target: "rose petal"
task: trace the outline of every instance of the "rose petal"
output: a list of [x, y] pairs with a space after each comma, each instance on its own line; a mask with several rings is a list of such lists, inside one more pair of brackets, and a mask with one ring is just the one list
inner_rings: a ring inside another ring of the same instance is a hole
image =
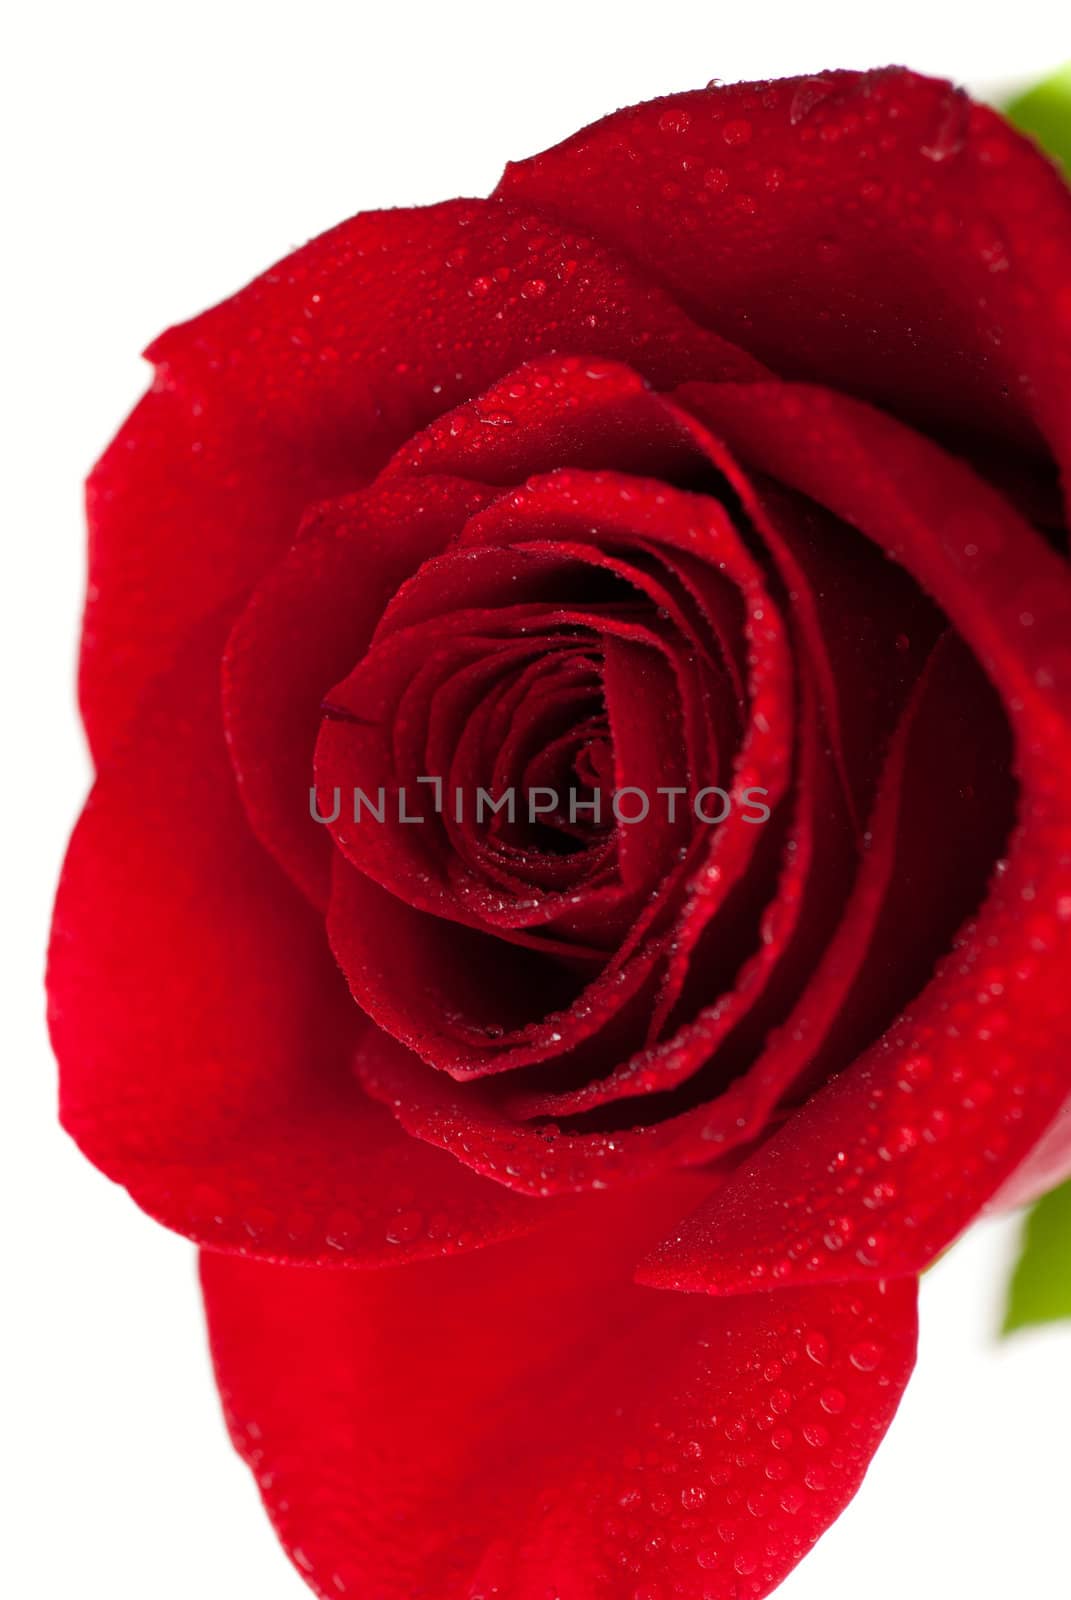
[[778, 372], [830, 382], [942, 427], [973, 428], [1030, 444], [1034, 424], [1066, 462], [1071, 446], [1071, 196], [1054, 167], [996, 114], [944, 82], [893, 68], [717, 87], [657, 100], [614, 113], [540, 155], [508, 167], [497, 192], [512, 201], [540, 205], [626, 253], [674, 293], [695, 318], [740, 341]]
[[472, 484], [428, 477], [417, 484], [401, 481], [316, 506], [307, 516], [297, 541], [252, 594], [228, 639], [224, 658], [223, 699], [227, 738], [247, 813], [255, 834], [317, 905], [327, 906], [331, 845], [325, 829], [310, 817], [309, 790], [313, 780], [313, 755], [324, 695], [360, 659], [395, 589], [425, 560], [440, 552], [487, 495]]
[[[359, 1005], [383, 1030], [426, 1062], [462, 1081], [500, 1073], [575, 1051], [589, 1042], [602, 1058], [621, 1048], [611, 1027], [624, 1012], [637, 1027], [634, 1002], [652, 972], [661, 945], [653, 939], [643, 942], [612, 970], [576, 971], [569, 948], [514, 933], [508, 941], [495, 933], [449, 921], [413, 907], [353, 867], [340, 854], [335, 857], [327, 926], [333, 952]], [[382, 1040], [372, 1040], [369, 1047], [378, 1053]]]
[[307, 1273], [205, 1253], [202, 1274], [213, 1355], [231, 1437], [254, 1472], [280, 1538], [301, 1573], [321, 1595], [374, 1595], [380, 1600], [508, 1595], [511, 1600], [610, 1600], [671, 1590], [681, 1600], [733, 1600], [764, 1595], [780, 1581], [851, 1498], [894, 1412], [914, 1359], [915, 1283], [712, 1300], [656, 1293], [630, 1282], [632, 1253], [704, 1185], [677, 1181], [617, 1197], [593, 1197], [568, 1225], [467, 1257], [373, 1274]]
[[446, 409], [478, 392], [528, 356], [554, 349], [632, 359], [655, 382], [756, 373], [758, 364], [689, 321], [663, 292], [590, 241], [499, 201], [463, 201], [356, 216], [307, 244], [225, 302], [158, 338], [147, 353], [157, 368], [152, 388], [105, 455], [89, 483], [90, 567], [81, 682], [83, 712], [97, 756], [115, 743], [148, 683], [173, 656], [186, 632], [230, 596], [247, 591], [291, 543], [304, 507], [363, 485], [401, 443]]
[[698, 386], [685, 397], [744, 462], [800, 489], [879, 542], [916, 577], [955, 622], [1000, 691], [1016, 738], [1020, 817], [1003, 865], [977, 918], [961, 931], [953, 956], [884, 1038], [790, 1120], [707, 1212], [665, 1247], [650, 1268], [652, 1281], [730, 1289], [757, 1281], [813, 1281], [921, 1270], [972, 1219], [1045, 1133], [1071, 1088], [1065, 975], [1071, 954], [1071, 658], [1065, 640], [1071, 577], [1044, 541], [968, 468], [900, 425], [858, 403], [804, 386], [754, 386], [743, 390]]
[[544, 1209], [478, 1178], [452, 1159], [408, 1137], [363, 1093], [349, 1069], [349, 1054], [367, 1023], [356, 1012], [327, 950], [322, 922], [251, 836], [237, 796], [222, 736], [217, 676], [230, 618], [219, 619], [160, 682], [127, 744], [102, 773], [73, 839], [60, 883], [49, 962], [50, 1025], [61, 1072], [61, 1119], [84, 1152], [155, 1218], [201, 1242], [279, 1260], [373, 1263], [468, 1248], [543, 1221]]
[[[503, 487], [518, 485], [537, 474], [565, 468], [612, 469], [675, 483], [701, 465], [701, 456], [677, 421], [664, 413], [641, 371], [616, 361], [565, 354], [535, 356], [490, 385], [482, 395], [433, 420], [423, 431], [403, 444], [384, 470], [384, 477], [445, 473]], [[499, 418], [499, 425], [487, 425], [488, 416]], [[757, 366], [751, 377], [765, 376]]]

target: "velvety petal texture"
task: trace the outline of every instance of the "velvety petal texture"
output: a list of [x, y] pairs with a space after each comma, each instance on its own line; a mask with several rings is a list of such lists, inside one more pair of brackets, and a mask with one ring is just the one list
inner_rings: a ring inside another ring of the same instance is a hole
[[766, 83], [719, 86], [652, 101], [613, 114], [539, 156], [509, 166], [497, 192], [514, 203], [530, 204], [613, 245], [673, 293], [696, 319], [739, 341], [783, 376], [819, 378], [951, 433], [975, 430], [1028, 445], [1038, 429], [1063, 461], [1071, 451], [1071, 305], [1065, 266], [1071, 251], [1071, 194], [1057, 169], [995, 112], [945, 82], [893, 69], [874, 72], [833, 72]]
[[898, 1402], [915, 1357], [914, 1283], [709, 1300], [639, 1288], [630, 1281], [632, 1249], [687, 1200], [690, 1184], [679, 1181], [621, 1198], [594, 1197], [575, 1221], [465, 1258], [367, 1274], [310, 1272], [206, 1253], [201, 1266], [213, 1355], [229, 1427], [293, 1561], [321, 1595], [374, 1595], [377, 1600], [470, 1600], [497, 1595], [540, 1600], [550, 1592], [578, 1600], [673, 1594], [684, 1600], [735, 1600], [764, 1594], [784, 1576], [850, 1498]]
[[85, 1152], [154, 1216], [202, 1243], [282, 1260], [382, 1262], [466, 1248], [543, 1221], [532, 1202], [480, 1182], [455, 1161], [400, 1134], [389, 1117], [363, 1093], [349, 1069], [350, 1056], [368, 1023], [352, 1010], [338, 971], [325, 957], [322, 924], [252, 837], [237, 800], [220, 725], [218, 665], [228, 619], [216, 619], [147, 703], [129, 747], [102, 774], [76, 831], [59, 888], [49, 960], [50, 1026], [63, 1069], [60, 1116]]
[[1071, 581], [1061, 486], [1071, 468], [1071, 196], [1040, 152], [952, 85], [889, 69], [704, 89], [621, 111], [507, 171], [494, 197], [353, 217], [152, 346], [153, 385], [93, 473], [81, 701], [99, 772], [58, 887], [47, 986], [64, 1126], [150, 1214], [198, 1242], [215, 1366], [231, 1430], [292, 1560], [318, 1595], [405, 1600], [761, 1600], [855, 1493], [913, 1363], [916, 1278], [983, 1209], [1020, 1203], [1071, 1171]]
[[317, 238], [223, 304], [157, 338], [146, 354], [154, 365], [154, 384], [95, 469], [88, 484], [89, 584], [81, 663], [81, 703], [98, 760], [128, 723], [145, 683], [165, 665], [189, 628], [256, 581], [294, 538], [304, 507], [366, 483], [394, 449], [447, 407], [476, 393], [527, 356], [551, 349], [637, 359], [640, 368], [658, 383], [755, 374], [759, 364], [690, 321], [650, 280], [585, 237], [556, 228], [550, 221], [499, 201], [455, 201], [423, 209], [362, 214]]

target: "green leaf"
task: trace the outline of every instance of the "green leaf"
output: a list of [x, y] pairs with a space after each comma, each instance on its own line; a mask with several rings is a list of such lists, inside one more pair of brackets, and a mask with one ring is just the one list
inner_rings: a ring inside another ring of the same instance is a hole
[[1005, 114], [1012, 123], [1030, 136], [1071, 175], [1071, 61], [1039, 84], [1018, 96], [1005, 107]]
[[1039, 1199], [1027, 1214], [1021, 1251], [1010, 1285], [1002, 1332], [1006, 1334], [1018, 1328], [1071, 1318], [1071, 1180]]

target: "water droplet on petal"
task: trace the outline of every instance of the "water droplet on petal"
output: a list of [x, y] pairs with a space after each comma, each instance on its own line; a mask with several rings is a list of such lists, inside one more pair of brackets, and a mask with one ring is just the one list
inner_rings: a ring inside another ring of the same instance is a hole
[[792, 126], [796, 126], [811, 114], [815, 107], [828, 97], [834, 88], [833, 82], [822, 78], [812, 78], [802, 81], [794, 92], [789, 111], [789, 119]]
[[734, 119], [725, 123], [722, 129], [722, 137], [725, 143], [731, 146], [739, 146], [749, 142], [752, 136], [752, 126], [749, 120], [743, 119]]

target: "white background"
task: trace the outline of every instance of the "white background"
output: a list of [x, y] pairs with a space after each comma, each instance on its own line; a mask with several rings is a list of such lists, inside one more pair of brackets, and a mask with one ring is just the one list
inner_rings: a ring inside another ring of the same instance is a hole
[[[73, 651], [82, 580], [81, 478], [146, 381], [136, 353], [158, 330], [221, 297], [307, 237], [358, 209], [488, 192], [506, 159], [534, 152], [616, 105], [708, 81], [901, 61], [987, 87], [1036, 77], [1071, 53], [1071, 35], [1042, 4], [734, 4], [560, 5], [541, 0], [396, 8], [333, 4], [23, 4], [2, 52], [7, 238], [1, 306], [6, 447], [0, 682], [10, 702], [1, 742], [6, 931], [0, 962], [8, 1045], [2, 1083], [14, 1102], [4, 1120], [3, 1374], [9, 1381], [2, 1500], [10, 1532], [0, 1553], [0, 1586], [20, 1600], [102, 1595], [114, 1600], [296, 1600], [307, 1592], [277, 1550], [246, 1474], [224, 1440], [206, 1358], [190, 1246], [154, 1226], [76, 1154], [53, 1125], [54, 1073], [42, 1033], [40, 979], [51, 885], [88, 774], [72, 701]], [[1014, 1243], [1012, 1223], [979, 1228], [925, 1282], [920, 1367], [894, 1428], [855, 1504], [780, 1593], [788, 1600], [944, 1600], [945, 1596], [1055, 1598], [1068, 1592], [1066, 1541], [1071, 1326], [995, 1343], [1000, 1286]]]

